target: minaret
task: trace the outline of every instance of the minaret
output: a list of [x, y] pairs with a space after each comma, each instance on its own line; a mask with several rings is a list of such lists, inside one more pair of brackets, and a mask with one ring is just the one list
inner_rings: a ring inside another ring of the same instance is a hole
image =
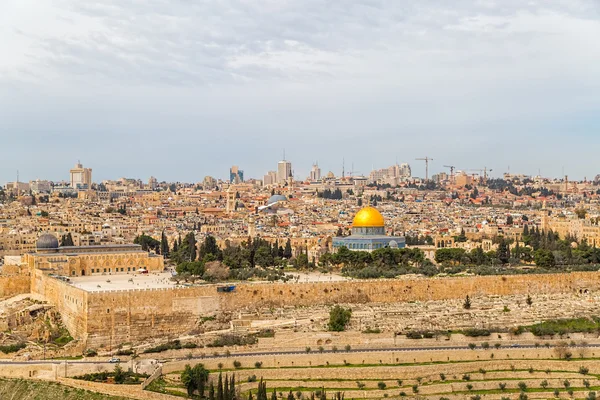
[[226, 210], [227, 213], [231, 213], [235, 211], [236, 197], [236, 193], [234, 189], [233, 185], [230, 185], [227, 191], [227, 195]]
[[254, 238], [256, 235], [256, 225], [255, 220], [253, 216], [250, 216], [248, 220], [248, 235], [249, 237]]

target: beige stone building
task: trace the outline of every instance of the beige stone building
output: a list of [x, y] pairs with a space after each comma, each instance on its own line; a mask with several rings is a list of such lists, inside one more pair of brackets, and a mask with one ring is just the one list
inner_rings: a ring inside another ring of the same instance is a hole
[[123, 274], [135, 272], [141, 269], [156, 272], [164, 271], [164, 258], [143, 250], [140, 245], [78, 246], [59, 247], [57, 238], [52, 235], [46, 234], [41, 236], [37, 243], [37, 248], [35, 252], [26, 253], [23, 257], [23, 263], [32, 274], [35, 270], [66, 276], [78, 276]]

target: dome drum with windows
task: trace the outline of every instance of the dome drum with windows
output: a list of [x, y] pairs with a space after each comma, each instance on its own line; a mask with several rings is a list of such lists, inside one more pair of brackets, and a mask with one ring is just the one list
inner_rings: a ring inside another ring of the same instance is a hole
[[366, 251], [370, 252], [377, 249], [389, 247], [390, 248], [401, 248], [405, 247], [405, 241], [404, 237], [390, 237], [385, 235], [385, 222], [383, 217], [379, 211], [373, 207], [369, 206], [361, 209], [354, 217], [352, 225], [352, 234], [347, 237], [335, 237], [333, 240], [333, 246], [336, 250], [342, 247], [357, 251]]

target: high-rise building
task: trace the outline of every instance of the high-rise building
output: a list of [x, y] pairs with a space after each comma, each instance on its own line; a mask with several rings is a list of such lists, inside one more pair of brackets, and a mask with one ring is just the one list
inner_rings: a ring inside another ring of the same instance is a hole
[[376, 170], [371, 171], [369, 178], [369, 182], [378, 182], [386, 180], [389, 178], [395, 178], [390, 180], [390, 182], [400, 181], [403, 178], [411, 178], [411, 169], [409, 164], [405, 163], [399, 165], [397, 164], [391, 166], [387, 168]]
[[275, 171], [269, 171], [263, 178], [263, 186], [273, 185], [273, 184], [277, 183], [277, 172]]
[[91, 188], [92, 180], [92, 168], [83, 168], [82, 164], [79, 161], [74, 168], [70, 170], [70, 178], [71, 188], [76, 189], [87, 189]]
[[283, 160], [278, 163], [277, 174], [277, 183], [279, 184], [283, 184], [287, 182], [290, 177], [292, 177], [292, 163], [286, 160]]
[[158, 182], [156, 178], [152, 176], [149, 179], [148, 184], [148, 188], [151, 190], [155, 190], [158, 186]]
[[317, 181], [321, 179], [321, 171], [318, 165], [318, 163], [317, 163], [313, 165], [311, 171], [310, 170], [309, 180], [312, 181]]
[[230, 183], [235, 184], [241, 183], [244, 182], [244, 174], [243, 170], [240, 170], [238, 166], [232, 166], [230, 169]]

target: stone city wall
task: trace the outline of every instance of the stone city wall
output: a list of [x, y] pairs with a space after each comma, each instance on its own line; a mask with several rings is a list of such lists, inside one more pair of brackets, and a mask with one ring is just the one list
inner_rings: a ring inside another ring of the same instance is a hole
[[16, 295], [30, 293], [30, 283], [31, 279], [29, 276], [19, 275], [0, 275], [0, 299], [16, 296]]
[[50, 277], [38, 270], [31, 281], [31, 292], [41, 295], [51, 304], [55, 306], [71, 335], [75, 338], [85, 340], [88, 332], [87, 325], [88, 293], [56, 278]]
[[104, 292], [87, 292], [55, 278], [48, 277], [41, 271], [36, 271], [32, 278], [24, 276], [0, 276], [0, 292], [9, 295], [29, 292], [29, 283], [31, 279], [31, 292], [42, 295], [52, 304], [56, 306], [73, 337], [87, 341], [88, 347], [115, 346], [121, 343], [157, 338], [172, 338], [194, 330], [200, 317], [219, 312], [253, 311], [268, 308], [323, 305], [342, 303], [393, 303], [397, 302], [460, 299], [466, 296], [492, 296], [563, 293], [576, 293], [599, 290], [600, 286], [600, 274], [596, 272], [579, 272], [563, 274], [490, 276], [432, 278], [412, 278], [383, 280], [304, 283], [239, 283], [233, 293], [217, 293], [217, 285], [209, 285], [170, 289], [154, 289]]
[[171, 289], [155, 289], [88, 293], [87, 320], [88, 346], [93, 347], [103, 344], [115, 345], [140, 340], [156, 338], [173, 338], [191, 331], [195, 328], [200, 317], [219, 311], [257, 310], [262, 308], [292, 306], [306, 306], [342, 303], [385, 303], [453, 299], [463, 298], [467, 295], [474, 296], [563, 293], [593, 291], [600, 288], [600, 274], [593, 272], [578, 272], [567, 274], [488, 276], [425, 279], [421, 278], [408, 279], [285, 284], [281, 283], [249, 284], [238, 284], [235, 291], [230, 293], [218, 293], [216, 285]]

